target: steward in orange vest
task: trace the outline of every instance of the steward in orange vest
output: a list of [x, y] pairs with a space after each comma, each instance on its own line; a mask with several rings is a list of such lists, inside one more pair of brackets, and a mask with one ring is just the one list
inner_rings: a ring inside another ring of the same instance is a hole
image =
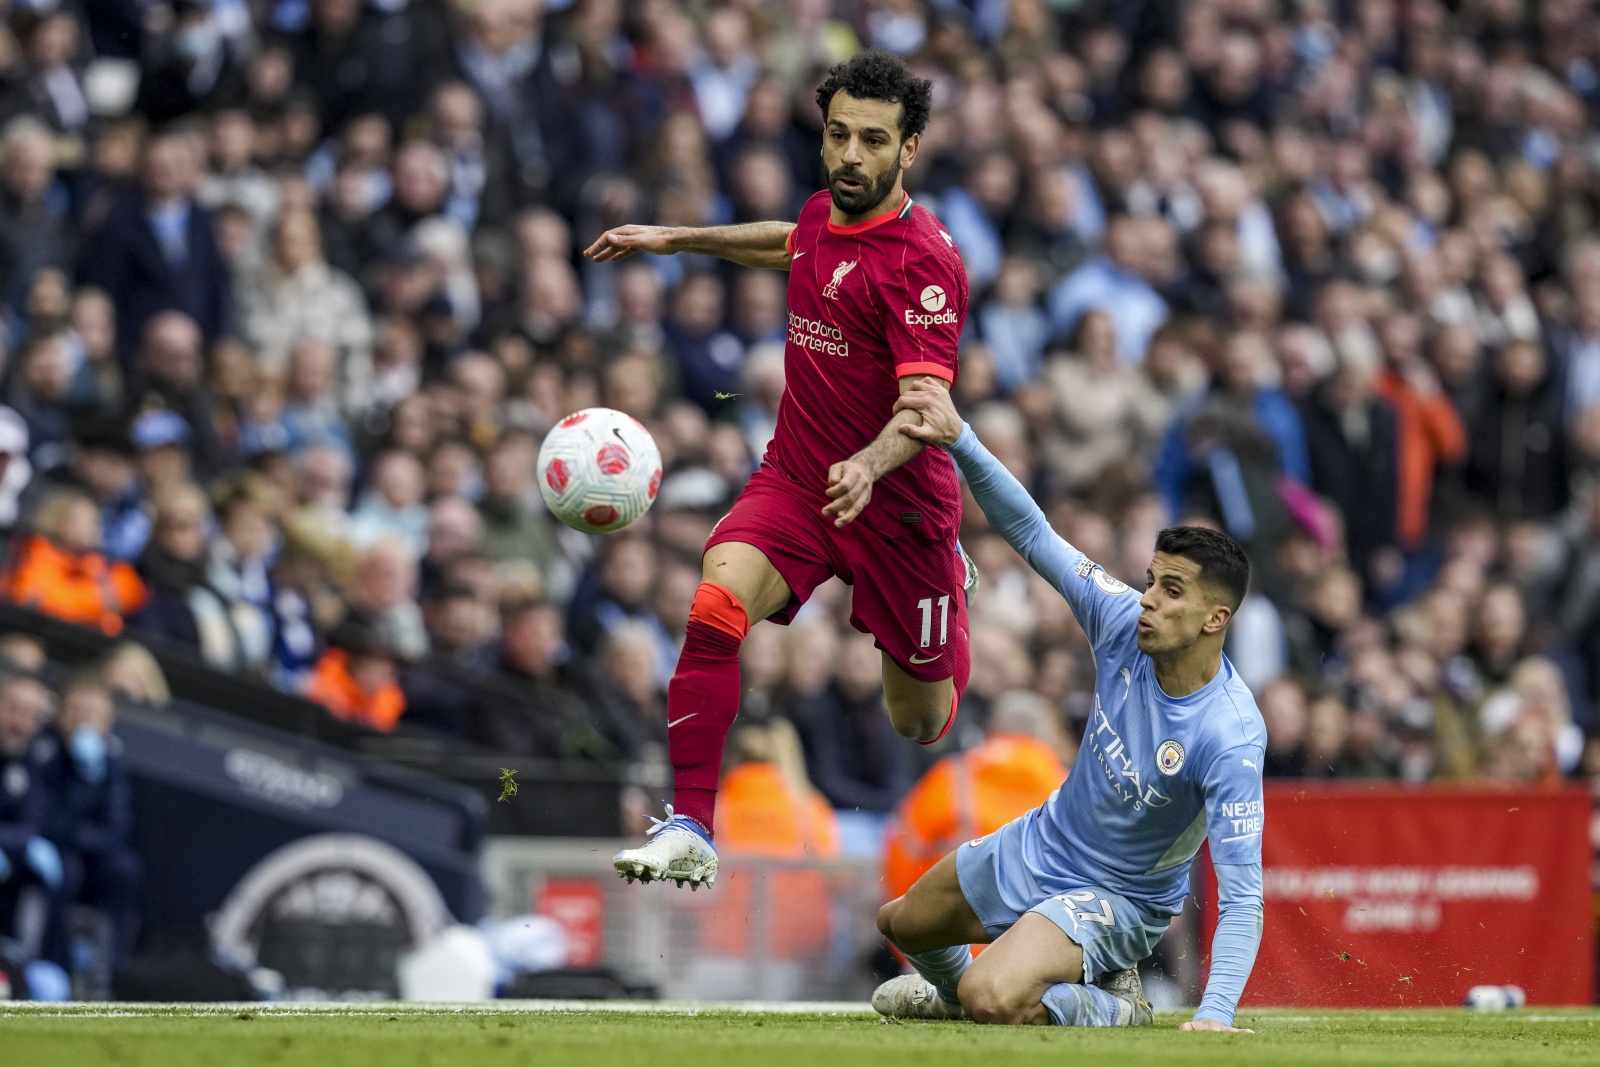
[[65, 492], [49, 499], [40, 510], [36, 525], [39, 532], [24, 537], [14, 551], [4, 576], [0, 578], [0, 595], [13, 602], [68, 622], [94, 627], [110, 637], [122, 633], [126, 617], [141, 609], [146, 599], [146, 589], [131, 565], [109, 559], [100, 551], [101, 531], [99, 512], [93, 502], [76, 492]]
[[976, 748], [942, 759], [931, 768], [898, 805], [887, 831], [882, 873], [887, 899], [900, 897], [939, 860], [965, 842], [996, 831], [1011, 820], [1044, 803], [1068, 775], [1057, 752], [1059, 732], [1044, 701], [1031, 693], [1012, 693], [997, 699], [988, 738]]
[[751, 952], [754, 924], [766, 926], [766, 954], [774, 960], [794, 959], [823, 950], [831, 943], [831, 896], [829, 875], [819, 870], [793, 869], [764, 870], [741, 860], [780, 860], [795, 864], [836, 858], [840, 847], [836, 816], [826, 801], [809, 783], [797, 734], [786, 720], [778, 719], [767, 725], [742, 727], [729, 741], [734, 764], [721, 778], [716, 815], [716, 842], [724, 865], [700, 925], [700, 948], [709, 955], [743, 959]]
[[334, 634], [333, 645], [321, 657], [307, 679], [304, 696], [323, 705], [338, 718], [363, 725], [383, 733], [394, 731], [406, 708], [405, 697], [397, 681], [397, 657], [382, 641], [358, 627], [344, 625]]

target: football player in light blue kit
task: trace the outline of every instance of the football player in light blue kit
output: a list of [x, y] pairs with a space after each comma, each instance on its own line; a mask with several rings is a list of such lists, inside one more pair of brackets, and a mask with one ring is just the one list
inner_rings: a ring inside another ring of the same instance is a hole
[[[1263, 721], [1250, 693], [1222, 653], [1225, 630], [1248, 585], [1249, 564], [1239, 544], [1223, 533], [1196, 527], [1173, 527], [1160, 534], [1142, 598], [1053, 532], [1023, 486], [981, 445], [942, 389], [916, 389], [898, 401], [923, 417], [901, 431], [952, 453], [989, 521], [1034, 568], [1065, 596], [1090, 641], [1097, 673], [1093, 710], [1071, 775], [1043, 806], [947, 855], [903, 896], [882, 906], [878, 926], [920, 972], [885, 983], [873, 997], [879, 1012], [899, 1017], [972, 1019], [985, 1024], [1126, 1025], [1151, 1021], [1136, 971], [1184, 904], [1193, 857], [1208, 840], [1220, 887], [1220, 913], [1205, 998], [1186, 1030], [1233, 1030], [1232, 1022], [1262, 935]], [[990, 949], [971, 961], [967, 945], [992, 942]]]

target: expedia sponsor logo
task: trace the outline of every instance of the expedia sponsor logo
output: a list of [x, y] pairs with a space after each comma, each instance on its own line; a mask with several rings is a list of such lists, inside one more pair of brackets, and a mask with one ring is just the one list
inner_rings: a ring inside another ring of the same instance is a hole
[[954, 324], [957, 320], [955, 309], [948, 309], [940, 313], [931, 314], [922, 312], [918, 312], [908, 308], [904, 312], [905, 321], [908, 326], [919, 326], [925, 329], [933, 325]]
[[841, 329], [826, 322], [797, 315], [791, 312], [788, 316], [787, 333], [787, 342], [805, 350], [843, 358], [849, 356], [849, 343], [843, 339]]

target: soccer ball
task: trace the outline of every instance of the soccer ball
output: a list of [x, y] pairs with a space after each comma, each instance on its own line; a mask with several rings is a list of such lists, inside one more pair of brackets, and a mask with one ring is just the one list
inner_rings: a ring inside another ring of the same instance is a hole
[[589, 408], [567, 415], [546, 435], [538, 459], [539, 488], [550, 511], [567, 526], [588, 533], [614, 532], [628, 526], [647, 511], [657, 495], [663, 477], [659, 450], [651, 435], [637, 419], [610, 408]]

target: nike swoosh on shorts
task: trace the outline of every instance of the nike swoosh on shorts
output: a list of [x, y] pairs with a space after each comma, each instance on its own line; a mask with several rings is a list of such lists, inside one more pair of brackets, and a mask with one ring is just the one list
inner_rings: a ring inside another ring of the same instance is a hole
[[686, 721], [691, 718], [695, 717], [698, 713], [691, 713], [676, 720], [669, 721], [667, 725], [669, 729]]
[[926, 658], [919, 658], [915, 653], [909, 656], [909, 662], [915, 665], [924, 665], [932, 663], [943, 656], [943, 652], [938, 655]]

